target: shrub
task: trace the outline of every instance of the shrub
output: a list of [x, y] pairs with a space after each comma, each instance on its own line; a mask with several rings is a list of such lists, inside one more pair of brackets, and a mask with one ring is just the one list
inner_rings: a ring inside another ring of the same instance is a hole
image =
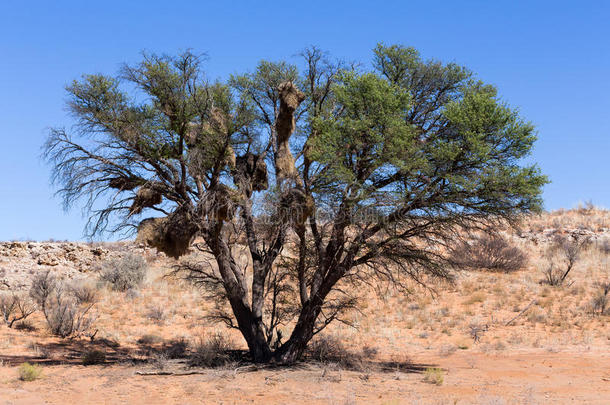
[[143, 345], [152, 345], [157, 344], [163, 342], [163, 338], [157, 335], [147, 334], [140, 337], [137, 341], [137, 343]]
[[36, 331], [38, 329], [28, 320], [18, 322], [15, 326], [15, 329], [30, 332]]
[[458, 348], [456, 345], [449, 343], [450, 344], [446, 344], [442, 345], [439, 351], [439, 355], [442, 357], [447, 357], [451, 355], [456, 352]]
[[102, 266], [100, 276], [101, 280], [110, 284], [111, 288], [116, 291], [124, 292], [131, 289], [138, 289], [144, 281], [147, 270], [147, 262], [139, 255], [130, 254], [120, 259], [115, 259], [105, 262]]
[[441, 368], [437, 368], [429, 367], [424, 372], [424, 376], [423, 381], [428, 383], [437, 385], [439, 386], [443, 384], [444, 380], [444, 376], [443, 371]]
[[481, 324], [476, 322], [472, 322], [469, 326], [468, 330], [470, 335], [474, 342], [475, 343], [479, 342], [484, 333], [488, 331], [489, 327], [487, 324]]
[[609, 301], [608, 296], [610, 292], [610, 282], [604, 282], [598, 284], [600, 288], [600, 291], [598, 291], [596, 296], [593, 299], [591, 304], [592, 308], [594, 314], [603, 315], [605, 314], [608, 306]]
[[79, 283], [74, 283], [70, 286], [70, 290], [72, 294], [77, 301], [78, 304], [93, 304], [98, 302], [99, 298], [98, 290], [89, 283], [81, 282]]
[[42, 369], [36, 364], [33, 365], [27, 362], [22, 364], [19, 368], [19, 376], [20, 380], [25, 381], [33, 381], [39, 378], [42, 373]]
[[12, 328], [15, 322], [22, 321], [35, 312], [36, 306], [29, 297], [22, 294], [16, 294], [0, 293], [0, 314], [8, 327]]
[[88, 334], [92, 327], [95, 319], [88, 313], [94, 304], [82, 305], [78, 305], [75, 299], [67, 298], [58, 295], [51, 303], [46, 306], [45, 317], [50, 330], [55, 335], [64, 338], [73, 338]]
[[374, 358], [376, 357], [378, 353], [378, 349], [375, 347], [373, 347], [366, 345], [362, 348], [362, 353], [363, 357], [370, 359]]
[[310, 343], [307, 350], [307, 354], [309, 358], [322, 363], [334, 363], [346, 368], [359, 368], [362, 361], [362, 357], [356, 353], [353, 353], [346, 349], [340, 340], [332, 336], [321, 336]]
[[223, 335], [219, 334], [216, 334], [206, 339], [201, 338], [192, 350], [191, 357], [189, 363], [191, 366], [202, 367], [220, 367], [229, 363], [231, 359], [229, 352], [232, 343]]
[[157, 324], [162, 325], [167, 317], [165, 310], [162, 306], [158, 305], [155, 306], [151, 307], [149, 307], [147, 312], [146, 317], [151, 320]]
[[89, 350], [84, 353], [82, 357], [82, 361], [84, 366], [92, 365], [101, 364], [105, 363], [106, 359], [106, 353], [100, 350]]
[[57, 290], [58, 282], [57, 278], [48, 271], [42, 273], [35, 276], [32, 282], [32, 285], [29, 292], [30, 296], [38, 305], [44, 312], [45, 306], [48, 301], [50, 296]]
[[520, 269], [524, 267], [527, 261], [526, 255], [518, 247], [511, 245], [503, 236], [496, 234], [483, 234], [470, 241], [464, 241], [456, 246], [451, 250], [449, 260], [452, 265], [458, 268], [477, 269], [484, 269], [501, 272], [509, 273]]
[[167, 358], [172, 359], [184, 358], [186, 354], [188, 347], [188, 342], [183, 338], [178, 338], [180, 339], [175, 339], [166, 344], [164, 348], [163, 352]]
[[64, 280], [56, 278], [47, 271], [35, 277], [30, 290], [30, 295], [37, 303], [44, 315], [48, 326], [52, 334], [64, 338], [68, 337], [72, 338], [88, 334], [92, 327], [94, 320], [90, 312], [95, 303], [83, 303], [80, 299], [88, 298], [81, 296], [79, 300], [79, 296], [75, 294], [75, 289], [71, 286], [67, 286]]
[[589, 238], [566, 237], [561, 235], [556, 237], [546, 253], [549, 260], [547, 267], [543, 270], [544, 280], [547, 284], [554, 286], [560, 286], [565, 282], [570, 272], [578, 261], [583, 250], [590, 242]]

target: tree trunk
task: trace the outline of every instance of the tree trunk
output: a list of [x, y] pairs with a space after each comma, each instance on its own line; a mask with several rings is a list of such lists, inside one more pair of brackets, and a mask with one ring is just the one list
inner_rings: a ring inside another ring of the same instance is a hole
[[238, 327], [247, 343], [251, 355], [254, 362], [258, 363], [267, 362], [271, 359], [271, 351], [263, 330], [262, 321], [255, 318], [250, 310], [239, 298], [235, 300], [231, 297], [229, 298], [234, 315], [237, 321]]
[[271, 351], [264, 332], [262, 318], [254, 314], [251, 308], [248, 304], [248, 294], [243, 274], [233, 259], [227, 245], [222, 242], [219, 238], [210, 238], [208, 243], [215, 257], [225, 290], [239, 329], [247, 343], [254, 362], [268, 362], [271, 358]]
[[278, 363], [289, 364], [293, 363], [299, 360], [303, 355], [307, 345], [314, 335], [314, 329], [317, 318], [321, 310], [322, 299], [317, 298], [315, 303], [310, 301], [303, 307], [296, 325], [288, 341], [284, 344], [274, 353], [273, 357]]

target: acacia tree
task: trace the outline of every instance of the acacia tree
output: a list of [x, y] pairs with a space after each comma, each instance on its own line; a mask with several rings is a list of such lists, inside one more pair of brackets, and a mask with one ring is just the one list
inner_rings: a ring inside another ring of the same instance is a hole
[[[233, 76], [226, 82], [210, 82], [203, 77], [200, 58], [189, 52], [176, 57], [145, 55], [141, 63], [123, 68], [118, 76], [88, 75], [68, 86], [68, 107], [76, 119], [73, 134], [61, 128], [51, 129], [43, 154], [53, 167], [52, 175], [67, 208], [81, 199], [89, 216], [88, 235], [137, 228], [137, 238], [176, 258], [185, 255], [198, 236], [196, 247], [209, 253], [210, 261], [180, 260], [177, 266], [231, 309], [216, 315], [241, 331], [254, 361], [298, 361], [312, 337], [354, 304], [357, 297], [338, 287], [347, 282], [366, 282], [376, 276], [400, 287], [407, 278], [423, 282], [422, 275], [451, 277], [444, 248], [459, 230], [475, 228], [541, 208], [540, 192], [546, 180], [536, 167], [522, 164], [536, 139], [533, 127], [498, 98], [495, 88], [476, 80], [468, 69], [457, 65], [423, 60], [414, 48], [378, 45], [374, 51], [373, 68], [368, 70], [333, 61], [315, 47], [303, 52], [303, 71], [287, 63], [261, 62], [253, 73]], [[245, 248], [249, 264], [242, 267], [237, 257]], [[279, 327], [294, 326], [284, 342]], [[158, 212], [156, 216], [142, 220], [143, 213]]]

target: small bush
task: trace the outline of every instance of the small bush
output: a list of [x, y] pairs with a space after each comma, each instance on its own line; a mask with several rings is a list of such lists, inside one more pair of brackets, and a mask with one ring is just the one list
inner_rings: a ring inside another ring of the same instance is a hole
[[484, 333], [488, 331], [489, 328], [487, 324], [481, 324], [476, 322], [472, 322], [469, 326], [468, 330], [470, 335], [474, 342], [475, 343], [479, 342]]
[[89, 315], [92, 304], [85, 306], [78, 305], [76, 301], [69, 298], [58, 297], [54, 302], [47, 306], [45, 315], [50, 331], [55, 335], [64, 338], [72, 338], [87, 335], [92, 328], [95, 318]]
[[216, 334], [206, 339], [201, 338], [198, 343], [194, 346], [189, 363], [191, 366], [202, 367], [221, 367], [229, 363], [231, 359], [229, 354], [229, 350], [231, 346], [231, 343], [224, 335]]
[[452, 265], [459, 268], [476, 269], [486, 269], [491, 271], [495, 271], [509, 273], [522, 269], [525, 265], [527, 261], [527, 256], [518, 247], [511, 245], [503, 236], [496, 234], [484, 234], [469, 241], [465, 241], [453, 248], [450, 254], [449, 260]]
[[424, 376], [423, 381], [428, 383], [437, 385], [439, 386], [443, 384], [444, 380], [444, 374], [442, 369], [440, 368], [427, 368], [424, 372]]
[[22, 364], [19, 368], [19, 376], [20, 380], [25, 381], [33, 381], [39, 378], [42, 373], [42, 369], [36, 364], [33, 365], [27, 362]]
[[71, 293], [77, 301], [78, 304], [93, 304], [98, 302], [99, 298], [98, 290], [90, 284], [83, 282], [75, 283], [70, 286]]
[[[37, 303], [44, 315], [51, 333], [57, 336], [64, 338], [68, 337], [72, 338], [87, 335], [92, 328], [95, 319], [90, 313], [94, 303], [85, 303], [81, 300], [91, 300], [86, 295], [82, 296], [82, 291], [73, 288], [73, 286], [67, 285], [63, 279], [59, 279], [52, 275], [48, 271], [35, 277], [30, 290], [30, 295]], [[78, 294], [81, 294], [80, 299]]]
[[566, 237], [560, 235], [556, 237], [546, 253], [549, 261], [545, 269], [543, 270], [544, 282], [552, 286], [559, 286], [563, 285], [574, 266], [579, 261], [582, 251], [591, 243], [589, 238]]
[[31, 298], [37, 303], [39, 307], [44, 311], [46, 304], [50, 297], [57, 289], [58, 281], [56, 277], [49, 272], [51, 271], [47, 271], [42, 273], [35, 276], [32, 283], [29, 293]]
[[82, 357], [82, 361], [84, 366], [92, 365], [101, 364], [105, 363], [106, 359], [106, 353], [100, 350], [89, 350], [84, 353]]
[[130, 254], [120, 259], [116, 259], [105, 262], [102, 266], [100, 276], [101, 280], [110, 284], [111, 288], [116, 291], [126, 292], [131, 289], [138, 289], [143, 284], [147, 270], [147, 263], [141, 256]]
[[12, 328], [15, 322], [22, 321], [35, 312], [36, 306], [29, 297], [22, 294], [16, 294], [0, 293], [0, 315], [8, 327]]
[[600, 289], [597, 294], [593, 299], [591, 304], [592, 308], [594, 314], [603, 315], [607, 312], [607, 309], [609, 305], [609, 300], [608, 296], [610, 292], [610, 282], [606, 282], [602, 283], [597, 283]]
[[546, 313], [541, 308], [535, 307], [534, 306], [527, 314], [527, 318], [530, 323], [542, 323], [546, 322], [547, 316], [546, 318]]
[[363, 357], [368, 358], [366, 359], [371, 359], [376, 357], [378, 353], [378, 349], [375, 347], [373, 347], [366, 345], [362, 348], [362, 353]]
[[457, 351], [458, 347], [453, 344], [449, 343], [450, 344], [446, 344], [442, 345], [439, 351], [439, 355], [442, 357], [447, 357], [451, 355]]
[[158, 305], [156, 306], [150, 307], [147, 312], [146, 317], [154, 322], [159, 325], [162, 325], [167, 317], [165, 310], [162, 306]]
[[163, 338], [157, 335], [147, 334], [140, 337], [137, 341], [137, 343], [143, 345], [151, 345], [158, 344], [162, 342], [163, 342]]
[[163, 370], [167, 367], [169, 363], [167, 355], [164, 353], [155, 353], [149, 361], [150, 362], [159, 370]]
[[37, 329], [31, 321], [27, 320], [24, 320], [19, 322], [15, 325], [15, 329], [30, 332], [36, 331]]
[[163, 352], [167, 358], [172, 359], [185, 358], [188, 347], [188, 342], [183, 338], [178, 338], [180, 339], [175, 339], [166, 344], [164, 348]]
[[321, 336], [310, 343], [307, 350], [307, 354], [309, 358], [322, 363], [333, 363], [346, 368], [359, 368], [362, 361], [362, 357], [356, 353], [353, 353], [346, 349], [340, 340], [332, 336]]

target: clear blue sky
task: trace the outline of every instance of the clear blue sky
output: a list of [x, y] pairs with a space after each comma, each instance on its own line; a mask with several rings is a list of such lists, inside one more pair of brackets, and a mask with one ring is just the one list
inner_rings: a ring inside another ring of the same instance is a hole
[[81, 239], [84, 222], [79, 209], [64, 213], [49, 184], [49, 168], [38, 158], [47, 127], [71, 125], [64, 107], [64, 85], [84, 73], [115, 73], [122, 62], [137, 62], [141, 50], [172, 54], [188, 48], [208, 54], [207, 72], [211, 78], [225, 78], [231, 73], [252, 69], [260, 59], [291, 58], [304, 47], [314, 44], [341, 58], [370, 62], [371, 50], [378, 41], [415, 46], [424, 56], [467, 65], [484, 81], [497, 85], [504, 100], [520, 109], [523, 116], [536, 124], [540, 135], [533, 157], [553, 182], [544, 189], [546, 209], [569, 208], [590, 198], [597, 205], [610, 206], [610, 2], [569, 1], [308, 1], [302, 2], [247, 1], [54, 1], [0, 1], [0, 240], [27, 238]]

